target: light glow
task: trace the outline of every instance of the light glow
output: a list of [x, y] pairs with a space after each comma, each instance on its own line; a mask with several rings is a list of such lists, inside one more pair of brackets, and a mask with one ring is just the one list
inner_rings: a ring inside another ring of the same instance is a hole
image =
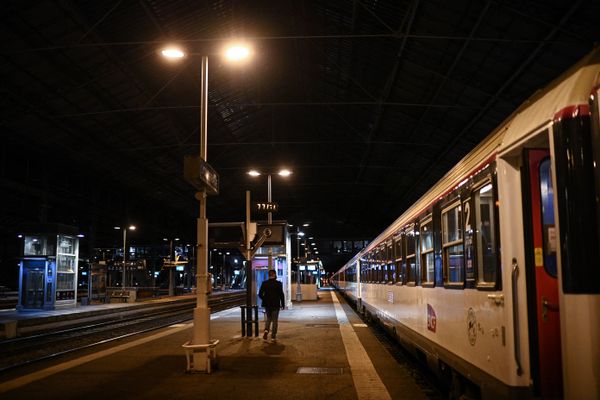
[[185, 56], [185, 52], [179, 48], [175, 47], [169, 47], [162, 50], [161, 51], [162, 56], [168, 59], [174, 60], [181, 59]]
[[249, 172], [248, 170], [248, 175], [252, 176], [253, 177], [257, 177], [261, 175], [262, 174], [258, 171], [254, 170], [250, 170]]
[[228, 47], [225, 51], [225, 56], [228, 60], [233, 61], [241, 61], [249, 58], [251, 54], [251, 51], [249, 47], [242, 44], [237, 44]]
[[136, 230], [136, 226], [132, 225], [127, 229], [132, 230]]
[[283, 169], [279, 171], [278, 174], [283, 177], [287, 177], [291, 175], [293, 173], [289, 170], [287, 169]]
[[492, 185], [490, 184], [488, 184], [486, 185], [480, 189], [480, 194], [483, 194], [488, 192], [492, 189]]

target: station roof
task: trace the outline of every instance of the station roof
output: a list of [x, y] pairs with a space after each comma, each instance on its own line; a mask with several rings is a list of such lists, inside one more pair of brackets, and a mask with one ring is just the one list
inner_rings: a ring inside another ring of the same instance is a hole
[[[200, 54], [209, 56], [208, 161], [220, 175], [220, 195], [209, 197], [208, 214], [211, 221], [243, 221], [245, 191], [251, 189], [253, 200], [267, 200], [267, 178], [252, 178], [245, 173], [251, 168], [274, 173], [284, 166], [294, 172], [288, 179], [273, 175], [272, 194], [280, 208], [276, 217], [296, 225], [310, 222], [312, 235], [322, 238], [372, 239], [525, 100], [591, 50], [600, 37], [599, 1], [517, 1], [367, 0], [277, 1], [214, 0], [202, 1], [5, 1], [1, 25], [3, 39], [0, 63], [2, 78], [2, 182], [5, 210], [0, 217], [2, 230], [13, 230], [18, 224], [37, 220], [72, 224], [99, 234], [127, 221], [149, 226], [156, 235], [194, 234], [198, 207], [193, 188], [183, 180], [183, 156], [199, 152]], [[242, 38], [253, 46], [252, 61], [243, 66], [229, 66], [218, 53], [227, 40]], [[166, 63], [157, 52], [167, 43], [179, 43], [192, 54], [180, 63]]]

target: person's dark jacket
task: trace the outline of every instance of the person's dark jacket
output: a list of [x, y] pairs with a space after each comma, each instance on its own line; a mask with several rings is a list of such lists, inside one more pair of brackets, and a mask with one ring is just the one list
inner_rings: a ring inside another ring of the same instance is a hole
[[285, 306], [285, 302], [284, 295], [282, 287], [282, 283], [274, 279], [268, 279], [262, 282], [258, 295], [262, 301], [262, 306], [265, 308], [274, 309]]

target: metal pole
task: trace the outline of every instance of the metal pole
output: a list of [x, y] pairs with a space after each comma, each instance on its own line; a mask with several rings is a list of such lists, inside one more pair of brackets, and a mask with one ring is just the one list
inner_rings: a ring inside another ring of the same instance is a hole
[[[273, 268], [273, 255], [272, 248], [270, 245], [268, 248], [268, 270], [272, 270]], [[271, 175], [269, 172], [268, 177], [268, 203], [272, 203], [272, 192], [271, 179]], [[271, 227], [272, 223], [272, 214], [270, 210], [268, 213], [268, 222], [269, 228]]]
[[300, 256], [299, 245], [300, 239], [299, 232], [300, 234], [300, 229], [301, 228], [297, 227], [296, 238], [297, 236], [297, 272], [296, 279], [297, 277], [296, 296], [296, 301], [301, 303], [302, 299], [302, 293], [300, 281]]
[[252, 304], [252, 263], [251, 250], [250, 246], [251, 242], [249, 235], [249, 229], [251, 222], [250, 218], [251, 212], [251, 195], [250, 191], [246, 191], [246, 240], [245, 247], [246, 269], [246, 306], [251, 308]]
[[[206, 190], [201, 191], [195, 195], [199, 202], [199, 217], [197, 223], [198, 251], [197, 252], [197, 305], [194, 311], [194, 325], [192, 339], [192, 344], [196, 345], [201, 344], [209, 344], [210, 336], [210, 308], [208, 308], [208, 267], [207, 269], [208, 255], [207, 249], [208, 243], [208, 221], [206, 217]], [[207, 161], [207, 120], [208, 86], [208, 57], [203, 55], [202, 60], [201, 74], [200, 141], [200, 156], [203, 160]]]
[[[170, 296], [174, 296], [174, 270], [175, 268], [172, 264], [169, 270], [169, 290], [168, 295]], [[173, 239], [170, 239], [169, 242], [170, 253], [169, 254], [169, 261], [174, 261], [173, 254]]]
[[126, 286], [126, 232], [127, 230], [125, 226], [123, 229], [123, 261], [122, 282], [122, 288], [124, 289]]
[[[270, 204], [272, 200], [271, 187], [272, 189], [271, 182], [271, 175], [269, 172], [268, 177], [268, 201]], [[268, 224], [271, 225], [272, 223], [272, 214], [270, 210], [268, 213]]]

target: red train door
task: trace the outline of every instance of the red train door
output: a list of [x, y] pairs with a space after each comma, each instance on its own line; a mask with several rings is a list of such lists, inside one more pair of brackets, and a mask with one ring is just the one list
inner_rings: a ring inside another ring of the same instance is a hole
[[528, 276], [533, 278], [533, 282], [528, 282], [530, 323], [535, 325], [531, 331], [530, 339], [532, 372], [535, 395], [541, 395], [543, 399], [562, 398], [562, 377], [560, 323], [559, 314], [556, 247], [558, 242], [554, 218], [554, 199], [550, 153], [545, 149], [530, 149], [525, 151], [527, 187], [528, 191], [525, 195], [525, 214], [530, 220], [526, 227], [528, 263]]

